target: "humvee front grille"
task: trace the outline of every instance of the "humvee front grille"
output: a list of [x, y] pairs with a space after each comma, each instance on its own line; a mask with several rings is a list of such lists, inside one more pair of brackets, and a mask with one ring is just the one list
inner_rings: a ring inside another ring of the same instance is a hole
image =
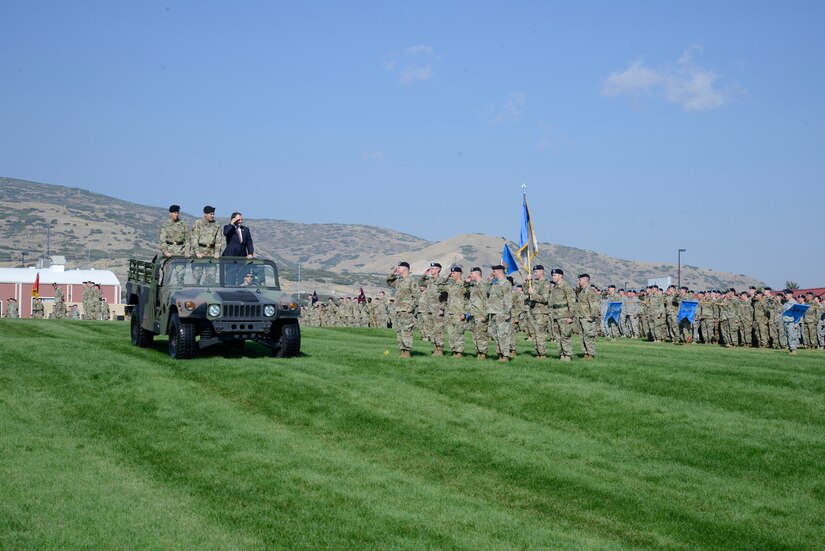
[[259, 304], [228, 304], [223, 307], [223, 318], [246, 319], [262, 318], [262, 306]]

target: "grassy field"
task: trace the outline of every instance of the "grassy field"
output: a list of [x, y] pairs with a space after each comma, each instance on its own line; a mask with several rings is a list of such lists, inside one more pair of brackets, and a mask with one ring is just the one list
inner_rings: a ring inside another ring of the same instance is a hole
[[278, 361], [253, 344], [244, 356], [212, 348], [193, 361], [173, 362], [166, 355], [164, 338], [149, 350], [130, 347], [126, 323], [0, 320], [0, 547], [4, 549], [400, 549], [825, 549], [825, 353], [803, 350], [795, 358], [779, 352], [633, 342], [601, 343], [596, 362], [540, 363], [526, 353], [510, 364], [429, 357], [420, 342], [413, 360], [398, 360], [392, 331], [306, 328], [301, 357]]

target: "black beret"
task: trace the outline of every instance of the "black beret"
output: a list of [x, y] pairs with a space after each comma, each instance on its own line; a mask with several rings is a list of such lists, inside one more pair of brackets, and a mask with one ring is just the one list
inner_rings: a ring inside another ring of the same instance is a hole
[[590, 279], [590, 275], [587, 273], [583, 273], [578, 275], [578, 278], [585, 278]]
[[533, 267], [533, 271], [541, 270], [544, 271], [545, 269], [543, 265], [539, 264]]
[[399, 268], [400, 267], [405, 267], [409, 269], [410, 267], [409, 263], [404, 261], [402, 261], [398, 263]]
[[495, 265], [491, 266], [491, 269], [494, 270], [500, 270], [504, 271], [505, 269], [506, 268], [502, 265], [498, 264], [499, 265]]
[[772, 288], [770, 286], [766, 286], [765, 288], [764, 286], [764, 291], [772, 291]]
[[793, 291], [790, 289], [784, 289], [783, 293], [786, 294], [793, 294]]
[[756, 290], [756, 287], [752, 285], [748, 287], [750, 288], [748, 289]]
[[203, 209], [203, 213], [205, 214], [214, 213], [215, 211], [215, 207], [207, 205]]
[[734, 288], [730, 288], [729, 291], [730, 292], [736, 293], [736, 289]]
[[174, 204], [169, 207], [169, 211], [170, 213], [175, 212], [179, 212], [180, 210], [180, 206], [175, 204]]
[[471, 267], [471, 272], [475, 272], [482, 273], [482, 269], [479, 267], [473, 267], [472, 269]]
[[558, 268], [553, 268], [551, 271], [551, 275], [555, 274], [564, 275], [564, 271]]
[[608, 286], [608, 289], [611, 288], [615, 289], [616, 287], [616, 286], [612, 284]]
[[431, 262], [430, 265], [430, 267], [433, 267], [442, 268], [442, 266], [440, 263], [436, 262]]
[[459, 266], [454, 266], [450, 268], [450, 272], [453, 273], [462, 273], [463, 271], [461, 267]]

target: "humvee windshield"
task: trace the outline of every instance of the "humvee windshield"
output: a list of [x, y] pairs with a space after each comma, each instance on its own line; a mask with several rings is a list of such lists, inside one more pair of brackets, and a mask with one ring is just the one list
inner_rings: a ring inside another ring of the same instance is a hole
[[162, 277], [163, 285], [181, 287], [202, 287], [206, 286], [227, 287], [241, 287], [264, 288], [275, 290], [280, 290], [279, 278], [277, 268], [274, 263], [267, 261], [239, 259], [173, 259], [165, 263], [162, 269]]

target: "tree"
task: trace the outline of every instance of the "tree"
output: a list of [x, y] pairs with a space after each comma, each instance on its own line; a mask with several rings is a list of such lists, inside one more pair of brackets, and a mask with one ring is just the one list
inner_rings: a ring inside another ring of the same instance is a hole
[[785, 286], [786, 289], [794, 290], [798, 290], [800, 285], [796, 282], [792, 281], [786, 281]]

